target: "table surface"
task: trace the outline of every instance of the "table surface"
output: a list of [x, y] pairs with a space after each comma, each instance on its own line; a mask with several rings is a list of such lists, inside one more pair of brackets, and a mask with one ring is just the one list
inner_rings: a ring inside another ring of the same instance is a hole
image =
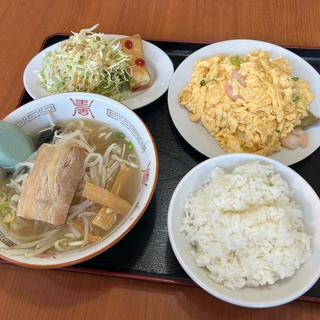
[[[226, 39], [243, 38], [264, 40], [285, 46], [320, 47], [320, 3], [316, 0], [189, 0], [167, 0], [157, 1], [147, 0], [131, 1], [119, 0], [115, 1], [75, 0], [0, 0], [0, 73], [0, 119], [16, 107], [23, 89], [22, 76], [25, 65], [38, 51], [44, 38], [53, 33], [75, 31], [99, 23], [102, 32], [117, 34], [131, 34], [140, 33], [144, 39], [175, 40], [197, 42], [213, 42]], [[281, 307], [259, 310], [253, 310], [233, 306], [215, 299], [198, 288], [147, 282], [54, 270], [41, 271], [24, 269], [9, 265], [0, 264], [0, 305], [1, 319], [94, 319], [138, 319], [232, 319], [236, 318], [249, 319], [316, 319], [320, 316], [320, 303], [296, 301]]]

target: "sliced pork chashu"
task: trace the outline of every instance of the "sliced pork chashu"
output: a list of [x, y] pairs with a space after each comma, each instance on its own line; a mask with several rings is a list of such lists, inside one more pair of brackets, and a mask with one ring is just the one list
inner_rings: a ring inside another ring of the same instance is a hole
[[68, 144], [59, 144], [55, 145], [43, 144], [39, 149], [38, 155], [30, 174], [22, 186], [22, 190], [18, 205], [17, 212], [18, 216], [28, 219], [43, 221], [55, 225], [60, 225], [65, 222], [76, 188], [81, 179], [86, 152], [85, 150], [77, 146]]

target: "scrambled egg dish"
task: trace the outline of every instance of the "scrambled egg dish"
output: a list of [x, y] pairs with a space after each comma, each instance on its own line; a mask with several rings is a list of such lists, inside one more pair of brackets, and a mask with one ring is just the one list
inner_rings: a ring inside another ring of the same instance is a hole
[[307, 114], [309, 106], [314, 97], [306, 82], [291, 75], [291, 68], [286, 60], [281, 57], [270, 59], [268, 52], [257, 50], [243, 56], [228, 56], [220, 55], [198, 60], [195, 65], [190, 83], [183, 89], [180, 95], [180, 104], [189, 111], [189, 119], [193, 121], [201, 121], [202, 124], [226, 152], [247, 152], [268, 155], [280, 150], [281, 146], [280, 140], [288, 136]]

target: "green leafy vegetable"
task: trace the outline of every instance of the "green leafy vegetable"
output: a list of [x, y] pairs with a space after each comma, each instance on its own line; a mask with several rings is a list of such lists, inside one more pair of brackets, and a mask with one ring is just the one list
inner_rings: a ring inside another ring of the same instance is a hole
[[127, 144], [128, 149], [131, 150], [134, 148], [133, 143], [130, 141], [128, 141]]
[[75, 91], [92, 92], [108, 96], [118, 100], [124, 97], [129, 82], [131, 77], [131, 70], [128, 62], [131, 57], [122, 51], [120, 43], [118, 40], [107, 41], [102, 39], [102, 35], [93, 32], [97, 25], [89, 29], [83, 29], [79, 33], [75, 33], [67, 40], [59, 44], [56, 50], [48, 52], [43, 60], [42, 66], [39, 75], [40, 83], [48, 93], [55, 93]]
[[200, 86], [205, 86], [206, 84], [206, 83], [205, 79], [202, 79], [200, 83]]
[[229, 58], [231, 65], [235, 66], [238, 70], [240, 67], [241, 62], [239, 56], [233, 56]]
[[299, 79], [299, 77], [292, 77], [291, 79], [294, 81], [298, 81]]

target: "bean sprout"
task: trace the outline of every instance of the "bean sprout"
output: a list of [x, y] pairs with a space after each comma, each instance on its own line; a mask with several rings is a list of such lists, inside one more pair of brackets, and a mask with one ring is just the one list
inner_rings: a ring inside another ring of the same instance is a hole
[[112, 151], [117, 145], [118, 144], [114, 143], [110, 145], [106, 150], [103, 156], [103, 159], [105, 163], [108, 163], [110, 156], [110, 155]]
[[69, 225], [69, 227], [68, 225], [69, 229], [74, 236], [78, 239], [80, 239], [81, 235], [81, 234], [78, 229], [73, 226], [74, 225]]
[[112, 158], [114, 160], [127, 164], [127, 165], [132, 167], [136, 168], [140, 167], [138, 165], [134, 163], [121, 158], [116, 155], [112, 155], [111, 159]]
[[87, 217], [83, 216], [81, 216], [83, 222], [84, 228], [84, 236], [83, 240], [86, 244], [88, 242], [89, 226], [89, 221]]
[[73, 219], [73, 218], [77, 216], [82, 212], [86, 210], [88, 208], [93, 205], [92, 201], [88, 200], [86, 200], [81, 203], [80, 204], [71, 206], [70, 211], [69, 209], [69, 214], [68, 219], [69, 221]]

